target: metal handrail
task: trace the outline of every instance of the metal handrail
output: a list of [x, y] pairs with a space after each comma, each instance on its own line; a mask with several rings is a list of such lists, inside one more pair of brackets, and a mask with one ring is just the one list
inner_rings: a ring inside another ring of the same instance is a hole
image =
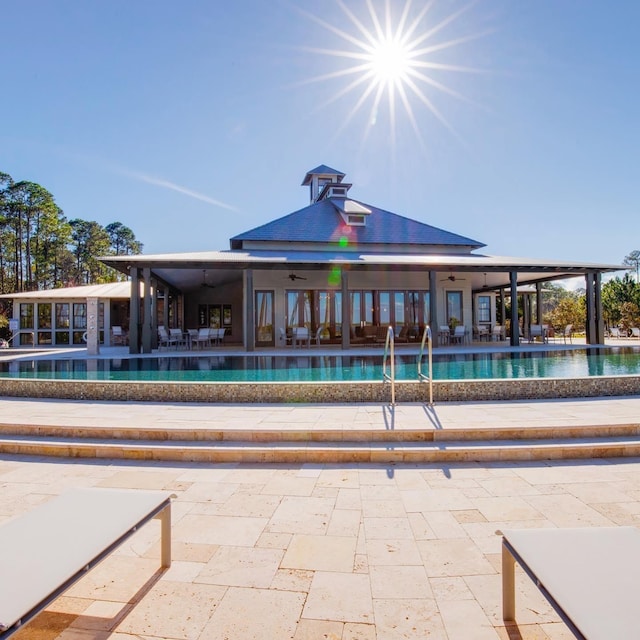
[[[432, 356], [432, 334], [430, 326], [428, 324], [424, 330], [420, 349], [417, 360], [418, 381], [423, 382], [427, 382], [429, 386], [429, 405], [433, 405], [433, 379]], [[427, 343], [428, 355], [428, 375], [422, 374], [422, 361], [424, 354], [425, 343]]]
[[[394, 340], [394, 331], [392, 326], [389, 326], [387, 330], [383, 360], [383, 382], [387, 381], [391, 383], [391, 405], [395, 406], [395, 369]], [[390, 355], [390, 373], [387, 373], [387, 359]]]

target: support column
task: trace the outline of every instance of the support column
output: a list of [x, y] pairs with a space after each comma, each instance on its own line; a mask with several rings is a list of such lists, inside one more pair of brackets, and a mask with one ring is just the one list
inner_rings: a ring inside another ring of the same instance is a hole
[[541, 283], [536, 283], [536, 324], [543, 324], [543, 318], [542, 297], [542, 287]]
[[520, 345], [518, 314], [518, 303], [517, 280], [517, 272], [513, 270], [510, 274], [511, 306], [511, 313], [510, 322], [511, 320], [510, 345], [516, 347]]
[[142, 332], [142, 353], [152, 353], [152, 348], [151, 338], [152, 332], [152, 306], [151, 283], [151, 272], [149, 267], [142, 268], [143, 284], [143, 297], [142, 301], [143, 305]]
[[596, 322], [596, 344], [604, 344], [604, 319], [602, 303], [602, 293], [601, 289], [602, 281], [601, 282], [602, 277], [600, 272], [598, 272], [594, 275], [595, 281], [595, 289], [594, 294], [595, 300]]
[[[152, 350], [158, 348], [158, 284], [155, 278], [152, 282], [152, 302], [151, 325], [151, 342]], [[169, 325], [165, 323], [165, 328]]]
[[347, 351], [350, 347], [350, 326], [351, 310], [348, 285], [348, 273], [344, 266], [341, 269], [341, 284], [342, 306], [342, 325], [341, 329], [342, 337], [342, 349]]
[[595, 297], [594, 293], [595, 285], [593, 272], [585, 274], [586, 286], [586, 322], [585, 326], [586, 332], [586, 344], [596, 344], [596, 320]]
[[430, 317], [430, 324], [433, 338], [435, 343], [437, 339], [438, 331], [439, 327], [438, 316], [437, 283], [437, 272], [432, 269], [429, 273], [430, 309], [429, 308]]
[[531, 311], [531, 299], [529, 293], [523, 293], [522, 300], [523, 298], [523, 335], [529, 339], [529, 330], [532, 316]]
[[504, 288], [500, 288], [499, 292], [500, 298], [500, 315], [501, 323], [503, 327], [503, 332], [506, 325], [506, 299], [505, 292]]
[[248, 268], [245, 272], [245, 306], [244, 337], [246, 349], [249, 353], [255, 351], [255, 322], [254, 299], [253, 270]]
[[99, 303], [97, 297], [87, 298], [87, 355], [97, 355], [100, 353], [99, 338], [99, 328], [98, 324], [99, 316]]
[[131, 285], [130, 307], [129, 330], [129, 345], [131, 354], [140, 354], [140, 338], [140, 272], [138, 268], [133, 267], [130, 269]]

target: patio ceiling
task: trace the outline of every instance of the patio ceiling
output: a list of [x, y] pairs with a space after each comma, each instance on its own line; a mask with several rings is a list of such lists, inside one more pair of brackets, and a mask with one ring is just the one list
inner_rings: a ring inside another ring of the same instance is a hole
[[352, 271], [390, 270], [395, 271], [438, 271], [441, 280], [451, 274], [464, 274], [465, 284], [475, 291], [489, 290], [510, 286], [509, 272], [517, 270], [519, 286], [570, 278], [596, 272], [612, 272], [626, 268], [620, 265], [548, 261], [537, 259], [472, 255], [366, 254], [354, 252], [254, 251], [218, 251], [212, 252], [127, 256], [105, 256], [100, 260], [124, 273], [129, 273], [129, 267], [150, 268], [154, 275], [166, 284], [182, 292], [193, 291], [200, 287], [204, 279], [209, 285], [218, 286], [241, 280], [244, 269], [288, 271], [302, 271], [325, 270], [337, 265], [343, 266]]

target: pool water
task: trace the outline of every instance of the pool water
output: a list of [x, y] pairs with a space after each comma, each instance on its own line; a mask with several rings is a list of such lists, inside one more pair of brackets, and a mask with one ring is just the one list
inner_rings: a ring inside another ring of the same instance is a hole
[[[222, 355], [185, 356], [109, 359], [23, 359], [0, 363], [0, 378], [22, 378], [86, 380], [202, 382], [291, 382], [380, 381], [382, 377], [383, 356], [343, 355], [306, 355], [286, 356], [264, 355], [240, 356]], [[640, 348], [626, 347], [602, 348], [598, 347], [565, 351], [497, 352], [438, 354], [433, 356], [433, 380], [553, 378], [572, 378], [598, 376], [640, 375]], [[417, 359], [415, 355], [396, 355], [395, 378], [400, 381], [417, 379]], [[422, 367], [425, 373], [427, 365], [425, 356]]]

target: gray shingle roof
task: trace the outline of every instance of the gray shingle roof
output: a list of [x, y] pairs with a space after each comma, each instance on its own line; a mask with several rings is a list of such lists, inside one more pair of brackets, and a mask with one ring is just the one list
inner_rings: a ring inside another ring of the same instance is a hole
[[486, 245], [472, 239], [360, 202], [352, 200], [372, 211], [367, 217], [366, 226], [355, 226], [347, 227], [338, 210], [344, 207], [345, 199], [330, 198], [318, 202], [278, 219], [238, 235], [231, 239], [231, 249], [241, 249], [243, 241], [338, 243], [342, 237], [346, 236], [351, 244], [361, 246], [372, 244], [381, 245], [418, 245], [423, 248], [430, 245], [449, 246], [464, 246], [475, 250]]
[[342, 172], [336, 170], [323, 164], [307, 172], [307, 173], [302, 183], [302, 187], [303, 186], [310, 184], [312, 175], [335, 175], [344, 178], [346, 174]]

